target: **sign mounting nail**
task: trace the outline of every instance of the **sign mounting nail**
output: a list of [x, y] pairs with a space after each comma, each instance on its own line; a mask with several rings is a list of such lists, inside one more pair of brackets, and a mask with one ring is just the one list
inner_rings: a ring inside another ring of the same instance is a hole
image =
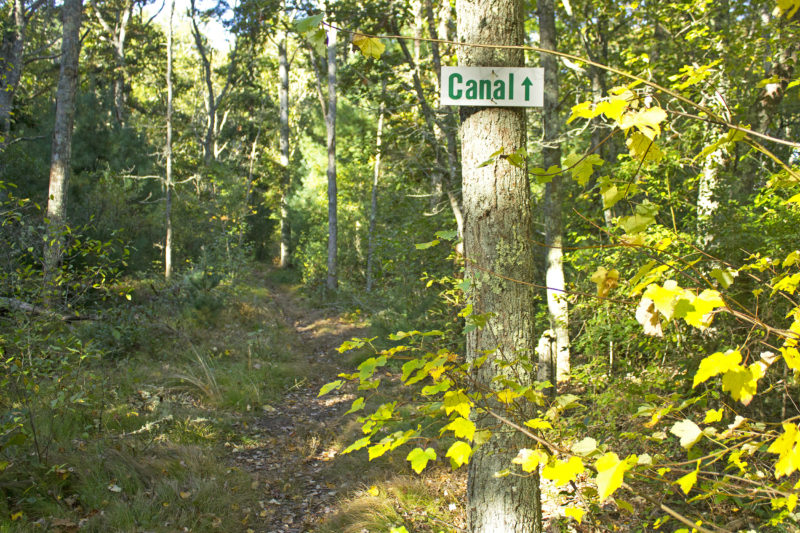
[[441, 91], [440, 98], [443, 105], [490, 107], [543, 107], [543, 68], [486, 67], [442, 67]]

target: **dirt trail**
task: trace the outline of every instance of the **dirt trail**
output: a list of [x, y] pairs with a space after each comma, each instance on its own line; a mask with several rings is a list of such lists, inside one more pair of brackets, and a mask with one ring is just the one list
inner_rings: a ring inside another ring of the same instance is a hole
[[297, 383], [278, 404], [266, 408], [265, 413], [246, 430], [258, 445], [235, 447], [232, 460], [239, 467], [250, 472], [261, 488], [264, 500], [260, 515], [252, 518], [248, 526], [258, 532], [310, 532], [330, 513], [334, 512], [336, 501], [346, 493], [347, 489], [358, 485], [359, 479], [341, 479], [342, 473], [333, 464], [335, 453], [330, 447], [340, 430], [337, 425], [344, 423], [342, 416], [355, 396], [348, 394], [333, 394], [317, 399], [319, 388], [345, 369], [341, 367], [341, 356], [335, 349], [345, 340], [366, 334], [364, 328], [359, 324], [347, 321], [332, 311], [313, 309], [299, 297], [290, 294], [283, 287], [270, 286], [272, 297], [270, 304], [279, 308], [287, 327], [297, 332], [297, 342], [292, 351], [298, 357], [304, 357], [308, 366], [307, 379]]

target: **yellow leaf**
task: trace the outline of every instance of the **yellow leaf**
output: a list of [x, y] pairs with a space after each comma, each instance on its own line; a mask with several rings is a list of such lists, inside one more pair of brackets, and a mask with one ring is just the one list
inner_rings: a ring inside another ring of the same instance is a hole
[[590, 119], [595, 117], [598, 113], [593, 110], [591, 102], [585, 101], [576, 105], [571, 108], [571, 115], [567, 121], [567, 125], [568, 124], [577, 118], [583, 118]]
[[513, 390], [509, 389], [505, 389], [497, 394], [497, 399], [501, 402], [506, 404], [510, 404], [514, 399], [520, 396], [518, 393]]
[[420, 448], [416, 448], [409, 453], [406, 459], [411, 463], [411, 467], [416, 473], [420, 474], [430, 460], [436, 460], [436, 454], [432, 447], [424, 450]]
[[584, 472], [583, 462], [579, 457], [573, 456], [568, 461], [564, 462], [557, 460], [543, 468], [542, 475], [545, 479], [549, 479], [554, 480], [557, 486], [564, 485], [574, 480], [580, 474]]
[[191, 492], [189, 491], [183, 491], [179, 492], [179, 497], [184, 500], [189, 498], [191, 496]]
[[470, 445], [463, 441], [456, 441], [448, 450], [445, 456], [450, 458], [453, 465], [457, 468], [468, 462], [472, 453], [472, 449]]
[[746, 368], [739, 366], [730, 370], [723, 375], [723, 392], [729, 391], [734, 400], [741, 401], [742, 404], [748, 405], [757, 391], [757, 382], [765, 374], [762, 365], [757, 362]]
[[533, 429], [545, 430], [546, 429], [552, 429], [552, 425], [548, 422], [539, 418], [534, 418], [536, 419], [531, 419], [526, 422], [525, 421], [525, 425]]
[[512, 463], [521, 465], [522, 470], [529, 473], [535, 471], [538, 467], [539, 464], [545, 463], [548, 459], [546, 453], [541, 450], [535, 450], [524, 448], [519, 451], [517, 456], [512, 461]]
[[579, 524], [582, 523], [582, 519], [585, 512], [581, 509], [573, 507], [564, 507], [564, 513], [566, 517], [575, 519]]
[[782, 14], [785, 14], [788, 19], [791, 19], [800, 8], [800, 0], [776, 0], [779, 8]]
[[800, 432], [797, 425], [789, 423], [783, 423], [784, 434], [775, 439], [766, 452], [776, 454], [780, 456], [775, 465], [775, 474], [776, 478], [790, 475], [796, 470], [800, 468]]
[[664, 156], [663, 152], [654, 141], [638, 131], [631, 134], [626, 141], [631, 157], [638, 162], [658, 162], [662, 160]]
[[698, 328], [704, 330], [709, 326], [713, 318], [712, 311], [726, 306], [718, 291], [706, 289], [695, 298], [691, 299], [691, 303], [694, 308], [692, 311], [688, 311], [684, 319], [688, 324]]
[[636, 128], [649, 139], [652, 140], [661, 133], [660, 124], [666, 119], [667, 115], [665, 111], [659, 107], [654, 107], [634, 112], [628, 112], [623, 115], [619, 123], [621, 129], [628, 130], [633, 127]]
[[442, 429], [442, 431], [451, 430], [454, 432], [456, 438], [463, 438], [472, 441], [476, 430], [476, 427], [474, 423], [468, 419], [459, 416]]
[[19, 512], [13, 513], [11, 515], [11, 520], [14, 521], [18, 520], [19, 519], [23, 516], [23, 512], [21, 511], [17, 511]]
[[800, 352], [796, 348], [792, 347], [784, 347], [780, 349], [780, 350], [786, 364], [790, 369], [795, 370], [800, 370]]
[[703, 435], [702, 430], [692, 421], [688, 419], [683, 419], [685, 420], [675, 423], [670, 429], [670, 433], [680, 438], [680, 445], [687, 450], [691, 448]]
[[589, 279], [597, 285], [597, 294], [599, 298], [604, 298], [608, 295], [610, 291], [618, 285], [619, 273], [617, 269], [608, 270], [601, 265]]
[[723, 408], [720, 408], [716, 410], [711, 409], [707, 411], [703, 423], [712, 423], [717, 422], [722, 420]]
[[443, 400], [445, 412], [448, 416], [454, 411], [466, 419], [469, 415], [471, 410], [471, 405], [472, 403], [468, 396], [461, 390], [456, 391], [449, 391], [444, 395]]
[[622, 485], [625, 471], [627, 471], [630, 467], [627, 461], [621, 461], [617, 455], [612, 452], [608, 452], [596, 461], [595, 466], [598, 472], [596, 480], [599, 495], [601, 502], [608, 498], [615, 491]]
[[622, 116], [623, 112], [628, 108], [629, 103], [627, 98], [618, 96], [612, 97], [609, 100], [601, 102], [596, 106], [595, 115], [603, 114], [612, 121], [618, 122]]
[[697, 464], [697, 468], [693, 471], [679, 478], [676, 482], [680, 487], [686, 495], [688, 495], [692, 487], [696, 484], [697, 480], [698, 471], [699, 471], [700, 462], [698, 460]]
[[740, 352], [737, 350], [730, 350], [724, 353], [717, 352], [703, 359], [700, 364], [693, 381], [693, 388], [700, 384], [717, 375], [722, 374], [738, 367], [742, 359]]
[[364, 56], [379, 59], [385, 49], [385, 45], [380, 40], [380, 39], [359, 34], [354, 34], [352, 41], [354, 45], [358, 46]]
[[667, 280], [662, 287], [654, 283], [649, 285], [643, 295], [643, 297], [652, 300], [656, 308], [667, 320], [671, 319], [674, 313], [678, 297], [684, 295], [685, 290], [678, 286], [676, 280]]
[[374, 497], [377, 497], [379, 494], [379, 489], [374, 485], [372, 485], [367, 491], [368, 494]]

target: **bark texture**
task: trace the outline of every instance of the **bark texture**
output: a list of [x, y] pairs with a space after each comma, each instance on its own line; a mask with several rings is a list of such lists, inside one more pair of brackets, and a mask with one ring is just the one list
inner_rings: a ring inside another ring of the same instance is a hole
[[[486, 327], [467, 333], [467, 360], [473, 362], [487, 351], [493, 355], [474, 374], [479, 386], [493, 389], [498, 386], [492, 379], [502, 373], [523, 384], [531, 382], [531, 375], [518, 363], [501, 369], [499, 363], [503, 361], [531, 360], [535, 347], [533, 328], [533, 290], [529, 285], [511, 282], [495, 275], [531, 282], [534, 276], [531, 245], [533, 232], [527, 171], [503, 162], [478, 168], [495, 151], [502, 147], [509, 153], [526, 145], [525, 110], [506, 108], [462, 108], [462, 171], [465, 226], [464, 231], [466, 278], [472, 281], [471, 301], [475, 313], [494, 313]], [[542, 531], [538, 477], [495, 477], [495, 473], [509, 466], [522, 443], [517, 433], [505, 427], [494, 428], [495, 422], [477, 414], [474, 420], [479, 428], [494, 427], [491, 440], [476, 449], [469, 465], [468, 496], [469, 530], [476, 533], [525, 533]], [[456, 5], [459, 40], [468, 43], [523, 44], [523, 2], [519, 0], [458, 0]], [[524, 58], [522, 51], [460, 47], [458, 53], [460, 66], [523, 66]]]
[[381, 169], [383, 128], [384, 124], [386, 89], [386, 81], [384, 80], [382, 84], [381, 102], [380, 107], [376, 135], [376, 150], [371, 197], [371, 204], [369, 220], [368, 237], [368, 246], [366, 272], [366, 291], [370, 293], [373, 283], [372, 273], [373, 269], [375, 231], [378, 205], [378, 187]]
[[[563, 266], [563, 225], [561, 209], [562, 199], [562, 175], [553, 176], [552, 182], [546, 184], [543, 208], [544, 213], [546, 254], [545, 260], [548, 312], [550, 325], [555, 337], [555, 361], [546, 362], [553, 369], [557, 383], [569, 380], [570, 366], [570, 357], [568, 323], [568, 307], [565, 295], [565, 282]], [[547, 169], [553, 166], [561, 167], [560, 128], [559, 112], [558, 60], [550, 54], [542, 54], [541, 62], [544, 69], [543, 146], [542, 150], [543, 168]], [[545, 49], [557, 50], [554, 0], [539, 0], [538, 7], [541, 47]]]
[[166, 128], [166, 144], [165, 148], [166, 156], [165, 201], [165, 224], [166, 228], [165, 245], [165, 278], [170, 280], [172, 273], [172, 224], [171, 220], [173, 179], [172, 172], [172, 129], [173, 95], [172, 70], [173, 56], [173, 20], [175, 1], [171, 0], [167, 39], [167, 71], [166, 75], [167, 95]]
[[44, 273], [46, 292], [50, 292], [55, 273], [61, 261], [63, 250], [62, 230], [66, 222], [67, 190], [70, 175], [71, 149], [75, 107], [75, 100], [78, 77], [78, 67], [80, 47], [80, 31], [82, 8], [82, 0], [65, 0], [62, 7], [63, 27], [61, 63], [56, 98], [56, 110], [54, 126], [47, 212], [49, 238], [46, 241], [44, 253]]

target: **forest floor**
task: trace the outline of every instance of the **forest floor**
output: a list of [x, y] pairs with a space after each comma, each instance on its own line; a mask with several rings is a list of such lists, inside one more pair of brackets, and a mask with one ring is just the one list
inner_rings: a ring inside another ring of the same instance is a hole
[[[318, 398], [319, 389], [342, 372], [351, 372], [358, 362], [336, 350], [343, 342], [352, 338], [369, 336], [369, 326], [357, 316], [353, 317], [334, 308], [320, 309], [285, 285], [269, 282], [270, 301], [264, 304], [276, 307], [290, 334], [295, 336], [291, 352], [305, 370], [305, 377], [299, 381], [276, 403], [263, 408], [264, 413], [241, 430], [250, 436], [243, 441], [259, 444], [234, 446], [229, 460], [252, 475], [266, 502], [259, 519], [251, 523], [253, 530], [269, 532], [351, 532], [388, 531], [405, 524], [409, 531], [462, 531], [465, 526], [464, 500], [466, 468], [454, 471], [442, 466], [427, 469], [422, 475], [414, 475], [401, 454], [389, 455], [368, 463], [364, 449], [345, 456], [338, 452], [361, 435], [354, 416], [343, 416], [357, 395], [345, 388]], [[560, 531], [559, 496], [551, 491], [543, 497], [545, 531]]]

